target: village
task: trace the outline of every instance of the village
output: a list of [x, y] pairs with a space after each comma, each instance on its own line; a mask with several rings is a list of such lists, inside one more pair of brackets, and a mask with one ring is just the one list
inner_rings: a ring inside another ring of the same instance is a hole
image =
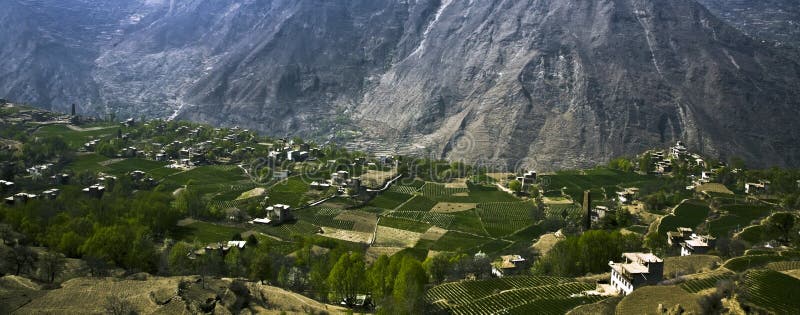
[[[362, 255], [366, 270], [390, 257], [414, 257], [428, 276], [421, 301], [435, 312], [460, 314], [496, 310], [522, 314], [557, 305], [555, 313], [583, 308], [604, 307], [603, 301], [614, 299], [616, 310], [638, 312], [638, 291], [667, 295], [660, 308], [704, 313], [708, 307], [731, 308], [760, 307], [780, 313], [793, 305], [765, 305], [757, 299], [736, 300], [717, 286], [754, 267], [774, 272], [757, 275], [792, 283], [796, 263], [796, 200], [800, 182], [796, 172], [786, 175], [754, 170], [704, 157], [679, 141], [668, 148], [648, 150], [635, 157], [617, 159], [595, 169], [540, 172], [530, 169], [489, 171], [463, 164], [378, 153], [349, 152], [332, 144], [321, 145], [297, 139], [265, 137], [244, 128], [218, 128], [176, 121], [126, 119], [120, 122], [71, 114], [55, 114], [7, 103], [3, 105], [3, 127], [29, 136], [23, 143], [6, 134], [0, 144], [9, 152], [30, 153], [4, 156], [0, 192], [7, 218], [24, 218], [16, 214], [70, 199], [92, 206], [151, 193], [171, 197], [168, 207], [175, 210], [165, 226], [156, 225], [161, 239], [154, 241], [171, 263], [163, 268], [191, 273], [226, 275], [206, 264], [224, 265], [235, 258], [228, 275], [244, 276], [255, 267], [239, 257], [260, 257], [267, 247], [270, 253], [269, 264], [275, 271], [261, 278], [262, 283], [276, 285], [331, 304], [369, 312], [381, 305], [374, 291], [364, 288], [333, 299], [318, 290], [307, 275], [312, 265], [298, 265], [307, 256], [324, 257], [343, 248]], [[65, 251], [71, 259], [89, 256], [84, 244]], [[581, 250], [585, 243], [601, 241], [609, 246]], [[11, 220], [10, 228], [25, 229], [22, 225]], [[44, 235], [33, 244], [48, 245]], [[504, 301], [514, 293], [525, 297]], [[463, 293], [466, 287], [485, 288]], [[109, 263], [124, 264], [111, 257]]]

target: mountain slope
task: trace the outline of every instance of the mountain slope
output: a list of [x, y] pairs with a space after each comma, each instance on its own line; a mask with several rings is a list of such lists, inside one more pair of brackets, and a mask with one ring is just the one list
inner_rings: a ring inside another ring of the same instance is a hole
[[[63, 108], [74, 100], [91, 112], [119, 111], [121, 115], [177, 117], [225, 125], [239, 125], [276, 134], [295, 134], [335, 140], [373, 149], [547, 169], [587, 165], [683, 139], [695, 150], [722, 157], [741, 156], [754, 165], [800, 165], [800, 155], [795, 141], [800, 135], [791, 125], [799, 116], [800, 66], [781, 51], [748, 36], [720, 20], [694, 0], [598, 0], [462, 1], [458, 0], [368, 1], [276, 0], [272, 1], [126, 0], [101, 8], [87, 1], [71, 0], [63, 3], [77, 12], [103, 11], [96, 20], [79, 20], [89, 28], [42, 27], [30, 21], [45, 14], [56, 0], [13, 0], [2, 3], [7, 13], [0, 21], [11, 21], [28, 33], [0, 30], [0, 55], [31, 62], [8, 62], [0, 69], [12, 69], [0, 77], [0, 97]], [[45, 34], [66, 34], [45, 40]]]

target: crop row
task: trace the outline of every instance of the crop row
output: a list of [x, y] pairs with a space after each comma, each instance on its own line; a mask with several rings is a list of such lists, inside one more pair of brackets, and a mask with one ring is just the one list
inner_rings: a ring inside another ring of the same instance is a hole
[[419, 190], [418, 188], [410, 186], [398, 185], [392, 185], [389, 189], [389, 191], [394, 192], [400, 193], [407, 194], [411, 195]]
[[391, 213], [387, 216], [413, 220], [426, 223], [432, 225], [447, 229], [452, 224], [454, 219], [454, 215], [448, 214], [430, 212], [408, 211], [396, 211]]
[[466, 304], [461, 305], [451, 309], [451, 314], [462, 314], [466, 315], [477, 314], [497, 313], [530, 303], [536, 300], [545, 299], [567, 298], [595, 287], [587, 283], [572, 282], [563, 284], [525, 288], [505, 291], [478, 299]]
[[440, 301], [445, 301], [450, 305], [455, 305], [466, 304], [478, 299], [492, 295], [507, 290], [527, 288], [531, 287], [556, 285], [572, 281], [565, 278], [541, 276], [521, 276], [519, 277], [513, 277], [495, 278], [486, 280], [454, 282], [443, 284], [432, 288], [427, 292], [426, 299], [431, 302]]
[[431, 183], [426, 183], [422, 188], [422, 194], [425, 196], [430, 198], [447, 197], [460, 193], [468, 193], [470, 189], [466, 188], [448, 188], [441, 184]]
[[598, 302], [604, 298], [600, 296], [578, 296], [576, 297], [540, 299], [506, 310], [505, 314], [535, 314], [539, 315], [550, 314], [556, 315], [565, 314], [577, 306]]
[[771, 312], [778, 314], [796, 314], [798, 309], [800, 309], [800, 301], [794, 295], [795, 291], [800, 285], [800, 280], [773, 270], [765, 270], [763, 269], [750, 271], [745, 278], [745, 286], [748, 292], [747, 299], [750, 302], [766, 309]]
[[727, 279], [733, 274], [729, 272], [726, 271], [722, 272], [712, 272], [709, 276], [695, 279], [688, 280], [679, 286], [684, 290], [691, 293], [696, 293], [708, 289], [715, 287], [719, 281]]

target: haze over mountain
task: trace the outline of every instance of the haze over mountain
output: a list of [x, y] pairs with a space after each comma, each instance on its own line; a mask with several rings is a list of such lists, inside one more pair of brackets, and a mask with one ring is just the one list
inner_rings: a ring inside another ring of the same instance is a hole
[[[724, 22], [695, 0], [577, 0], [483, 1], [449, 0], [387, 1], [362, 0], [344, 1], [300, 0], [251, 1], [147, 0], [7, 0], [0, 3], [0, 97], [65, 111], [74, 101], [84, 113], [118, 112], [121, 116], [174, 117], [228, 126], [237, 125], [279, 135], [298, 135], [326, 139], [335, 134], [336, 140], [378, 150], [527, 165], [541, 169], [582, 166], [682, 140], [696, 151], [723, 158], [740, 155], [753, 165], [800, 165], [799, 132], [793, 125], [800, 117], [800, 65], [794, 55], [751, 32]], [[714, 12], [732, 8], [722, 1], [702, 0], [717, 5]]]

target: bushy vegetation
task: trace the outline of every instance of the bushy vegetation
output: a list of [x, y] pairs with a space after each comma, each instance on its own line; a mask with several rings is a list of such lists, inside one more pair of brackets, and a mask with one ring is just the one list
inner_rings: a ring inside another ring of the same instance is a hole
[[608, 262], [619, 259], [622, 253], [640, 250], [642, 245], [641, 239], [633, 235], [624, 235], [617, 231], [610, 232], [601, 230], [591, 230], [579, 236], [570, 236], [559, 242], [543, 257], [534, 264], [533, 270], [536, 274], [562, 276], [580, 276], [590, 273], [599, 273], [608, 271]]

